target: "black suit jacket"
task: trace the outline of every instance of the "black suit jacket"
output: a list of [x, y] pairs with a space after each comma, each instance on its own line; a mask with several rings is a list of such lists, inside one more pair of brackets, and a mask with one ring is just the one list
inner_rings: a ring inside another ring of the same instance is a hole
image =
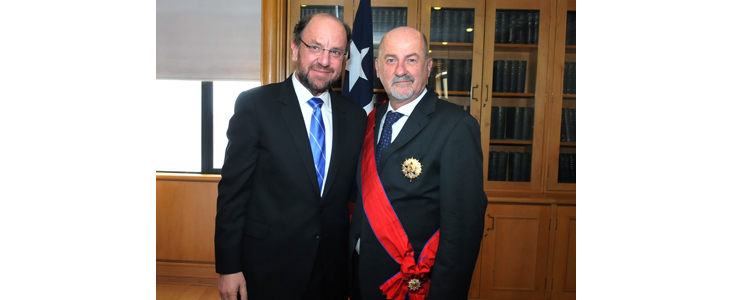
[[230, 121], [227, 136], [229, 140], [218, 190], [215, 241], [216, 273], [227, 274], [243, 271], [250, 299], [300, 299], [305, 291], [318, 250], [327, 257], [325, 281], [333, 285], [334, 299], [346, 299], [348, 286], [347, 239], [349, 222], [348, 203], [356, 197], [355, 176], [365, 129], [366, 118], [364, 110], [342, 95], [331, 92], [333, 129], [333, 140], [330, 164], [322, 198], [320, 194], [306, 127], [294, 89], [291, 76], [283, 82], [260, 87], [241, 93], [236, 101], [234, 114]]
[[[378, 170], [381, 182], [417, 256], [431, 236], [440, 228], [440, 239], [432, 272], [428, 299], [466, 299], [479, 249], [484, 223], [484, 214], [488, 201], [483, 190], [482, 155], [479, 126], [475, 118], [459, 107], [446, 101], [440, 100], [434, 92], [428, 91], [409, 117], [394, 141], [383, 150]], [[385, 299], [378, 287], [400, 271], [400, 267], [389, 255], [377, 239], [365, 216], [360, 194], [354, 209], [349, 242], [350, 256], [354, 249], [357, 239], [361, 238], [359, 261], [359, 282], [362, 299]], [[411, 182], [401, 171], [401, 164], [408, 158], [418, 159], [422, 166], [422, 174]], [[386, 113], [388, 103], [377, 107], [374, 124], [366, 124], [375, 128], [375, 152], [380, 121]]]

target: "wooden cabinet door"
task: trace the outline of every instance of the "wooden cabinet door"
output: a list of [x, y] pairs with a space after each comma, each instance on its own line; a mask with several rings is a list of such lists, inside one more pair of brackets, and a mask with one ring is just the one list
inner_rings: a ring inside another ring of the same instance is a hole
[[494, 204], [489, 204], [487, 210], [486, 229], [481, 251], [480, 299], [500, 299], [535, 300], [545, 299], [548, 255], [548, 247], [550, 232], [550, 205]]
[[557, 222], [551, 288], [551, 299], [555, 300], [564, 299], [576, 299], [576, 210], [575, 206], [559, 206], [557, 210]]

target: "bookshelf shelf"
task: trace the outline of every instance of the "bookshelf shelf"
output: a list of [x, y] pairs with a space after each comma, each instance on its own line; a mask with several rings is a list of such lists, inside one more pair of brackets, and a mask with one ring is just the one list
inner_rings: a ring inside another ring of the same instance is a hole
[[576, 147], [576, 142], [560, 142], [560, 147], [574, 147], [572, 148]]
[[490, 142], [493, 145], [531, 145], [533, 141], [525, 140], [507, 140], [495, 139], [491, 139]]
[[507, 51], [505, 50], [514, 49], [522, 49], [522, 50], [535, 48], [534, 49], [538, 48], [538, 44], [496, 44], [494, 45], [496, 49], [496, 50]]
[[576, 94], [563, 94], [563, 99], [570, 99], [575, 100], [576, 98]]
[[534, 98], [536, 94], [532, 93], [509, 93], [497, 92], [493, 92], [491, 97], [498, 98], [502, 97], [509, 98]]
[[449, 42], [430, 42], [429, 45], [433, 48], [439, 48], [444, 47], [449, 48], [460, 47], [473, 48], [473, 43], [469, 43]]

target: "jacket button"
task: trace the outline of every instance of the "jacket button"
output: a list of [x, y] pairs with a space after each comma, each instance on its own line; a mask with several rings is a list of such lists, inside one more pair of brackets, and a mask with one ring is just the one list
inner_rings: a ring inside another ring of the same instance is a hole
[[320, 238], [319, 234], [317, 233], [316, 232], [313, 236], [313, 238], [317, 240], [318, 239]]

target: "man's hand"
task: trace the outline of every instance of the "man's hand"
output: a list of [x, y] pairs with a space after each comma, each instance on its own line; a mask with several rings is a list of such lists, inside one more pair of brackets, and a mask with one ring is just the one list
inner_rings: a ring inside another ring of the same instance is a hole
[[231, 274], [221, 274], [218, 283], [218, 287], [221, 299], [226, 300], [237, 300], [237, 293], [239, 293], [241, 300], [245, 300], [248, 299], [247, 291], [246, 286], [246, 282], [242, 272]]

